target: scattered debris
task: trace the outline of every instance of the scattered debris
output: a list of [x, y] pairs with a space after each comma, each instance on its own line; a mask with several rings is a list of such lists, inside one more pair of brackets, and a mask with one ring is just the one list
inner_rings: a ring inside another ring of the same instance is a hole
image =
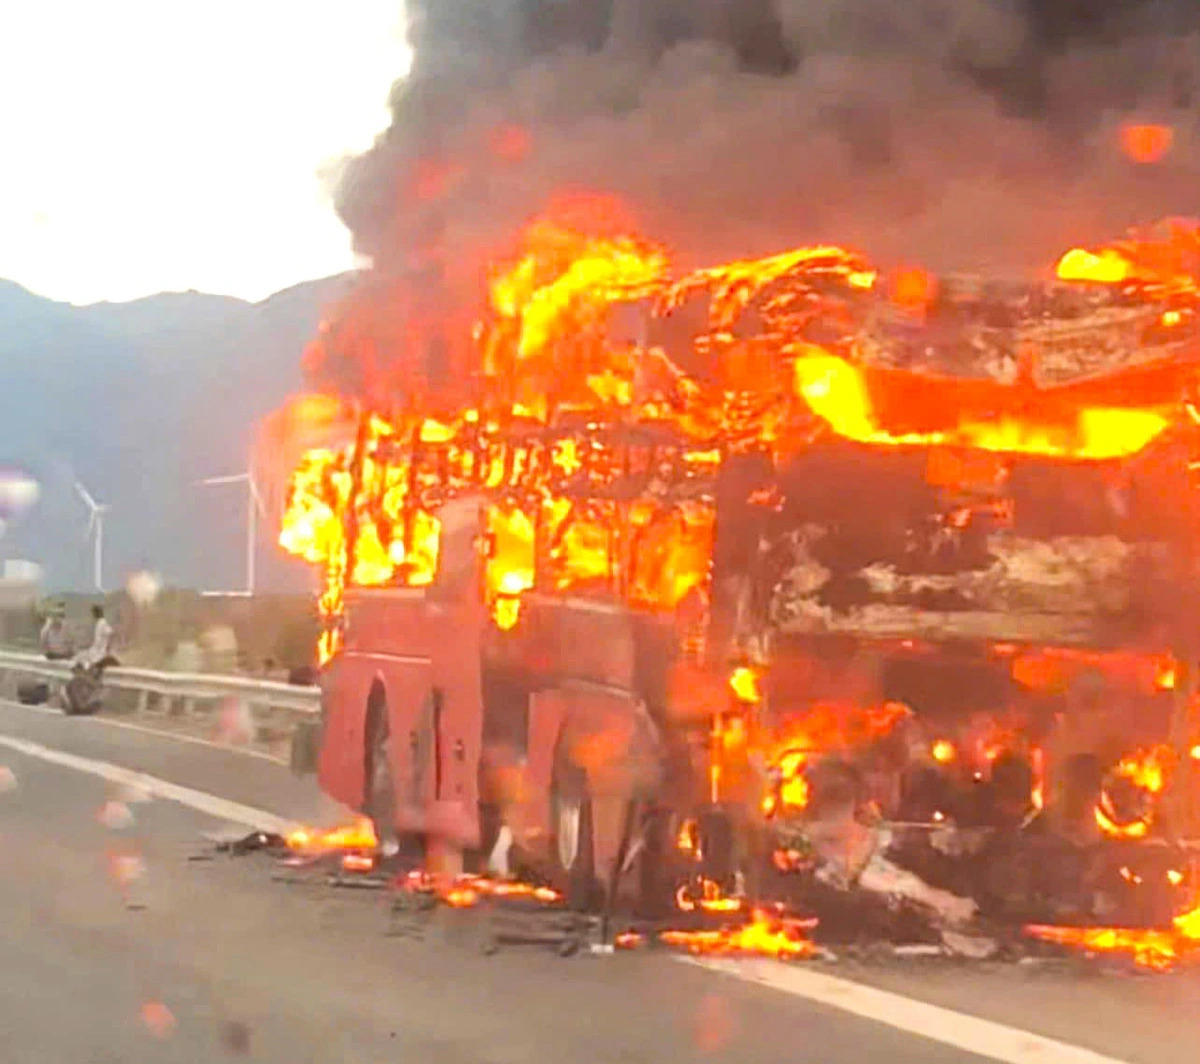
[[224, 840], [217, 843], [216, 847], [219, 852], [226, 852], [233, 856], [242, 856], [261, 851], [284, 852], [287, 848], [287, 842], [283, 836], [271, 832], [255, 831], [235, 840]]

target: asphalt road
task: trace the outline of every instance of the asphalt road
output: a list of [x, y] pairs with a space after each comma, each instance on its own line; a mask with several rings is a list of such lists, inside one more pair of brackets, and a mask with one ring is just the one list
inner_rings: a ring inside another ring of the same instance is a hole
[[[298, 1064], [418, 1061], [428, 1064], [566, 1064], [704, 1061], [854, 1063], [882, 1061], [948, 1064], [997, 1059], [1043, 1064], [1195, 1061], [1200, 1043], [1200, 973], [1140, 978], [1105, 976], [1071, 969], [897, 961], [875, 964], [750, 961], [699, 963], [653, 952], [563, 959], [529, 948], [484, 957], [459, 923], [416, 940], [386, 936], [388, 920], [379, 894], [275, 883], [265, 858], [188, 860], [202, 849], [202, 834], [229, 827], [218, 806], [190, 807], [188, 795], [201, 792], [287, 818], [331, 821], [341, 814], [273, 761], [94, 720], [66, 718], [0, 702], [0, 910], [0, 1043], [4, 1060], [82, 1064], [239, 1059]], [[105, 803], [131, 797], [116, 778], [123, 767], [191, 790], [126, 805], [133, 823], [124, 824]]]

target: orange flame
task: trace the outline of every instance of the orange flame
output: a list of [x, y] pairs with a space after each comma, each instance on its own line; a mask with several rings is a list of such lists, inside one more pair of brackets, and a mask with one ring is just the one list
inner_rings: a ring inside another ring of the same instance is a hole
[[760, 807], [764, 815], [794, 815], [808, 807], [810, 788], [805, 772], [816, 755], [844, 753], [885, 735], [912, 711], [900, 702], [890, 702], [877, 706], [863, 706], [822, 702], [790, 717], [771, 740], [767, 761], [774, 771], [778, 784], [763, 797]]
[[756, 670], [747, 666], [738, 666], [732, 672], [729, 679], [729, 686], [739, 700], [744, 703], [756, 705], [762, 702], [762, 696], [759, 684], [759, 676]]
[[913, 313], [923, 313], [933, 301], [937, 292], [937, 280], [923, 269], [910, 267], [899, 270], [893, 281], [892, 299], [895, 304], [903, 309]]
[[711, 913], [734, 912], [742, 908], [744, 904], [740, 899], [724, 896], [718, 884], [708, 879], [701, 879], [700, 897], [694, 896], [690, 886], [686, 884], [680, 886], [676, 892], [676, 904], [680, 911], [692, 912], [698, 909]]
[[753, 910], [749, 922], [738, 926], [713, 930], [691, 931], [674, 930], [661, 932], [659, 938], [666, 944], [682, 947], [694, 954], [759, 954], [784, 959], [797, 959], [815, 955], [816, 949], [812, 942], [803, 936], [803, 931], [814, 926], [815, 921], [801, 921], [774, 916], [763, 910]]
[[[365, 404], [356, 440], [345, 440], [345, 403], [313, 401], [310, 418], [342, 433], [308, 449], [291, 476], [279, 544], [324, 569], [322, 661], [337, 653], [346, 586], [429, 586], [438, 571], [442, 532], [438, 508], [468, 491], [486, 496], [488, 604], [498, 628], [518, 625], [522, 598], [532, 588], [613, 595], [636, 607], [668, 611], [708, 584], [715, 515], [711, 482], [730, 447], [760, 449], [785, 459], [810, 440], [814, 426], [867, 445], [948, 449], [958, 453], [1041, 455], [1080, 461], [1130, 457], [1160, 438], [1181, 414], [1175, 385], [1135, 396], [1117, 387], [1090, 391], [1085, 402], [1063, 390], [925, 376], [860, 361], [852, 334], [882, 297], [923, 312], [936, 302], [938, 280], [916, 267], [900, 271], [885, 287], [864, 257], [834, 246], [799, 248], [759, 260], [741, 260], [675, 277], [665, 249], [623, 228], [611, 203], [581, 200], [527, 226], [513, 254], [490, 271], [484, 316], [471, 328], [446, 320], [447, 344], [473, 362], [456, 390], [444, 394], [381, 366], [380, 349], [393, 339], [408, 352], [424, 318], [396, 340], [387, 330], [413, 308], [389, 315], [370, 302], [361, 322], [323, 325], [319, 361], [325, 375], [356, 358], [368, 379], [353, 386]], [[1182, 324], [1195, 300], [1200, 238], [1195, 228], [1176, 224], [1166, 235], [1138, 235], [1098, 250], [1072, 249], [1057, 265], [1061, 280], [1124, 285], [1148, 298], [1170, 299], [1160, 319]], [[693, 299], [704, 302], [705, 323], [679, 358], [654, 345], [650, 331]], [[500, 130], [492, 147], [503, 157], [526, 150], [523, 131]], [[642, 493], [629, 500], [613, 490], [620, 478], [641, 479]], [[275, 426], [299, 431], [306, 419], [298, 407]], [[651, 431], [639, 440], [627, 430], [644, 426]]]
[[500, 880], [474, 875], [463, 875], [447, 880], [414, 871], [403, 883], [405, 889], [420, 893], [433, 893], [448, 906], [455, 908], [469, 908], [477, 905], [486, 898], [527, 898], [548, 905], [560, 903], [563, 899], [562, 894], [552, 888], [513, 880]]
[[307, 854], [316, 854], [344, 850], [375, 850], [378, 844], [372, 823], [368, 818], [359, 818], [353, 824], [329, 830], [306, 828], [296, 829], [287, 835], [286, 844], [291, 850]]
[[375, 868], [375, 859], [371, 856], [352, 852], [343, 854], [341, 862], [344, 871], [361, 873], [370, 872]]
[[1180, 962], [1194, 960], [1200, 945], [1200, 906], [1174, 918], [1170, 929], [1140, 929], [1101, 927], [1088, 928], [1029, 925], [1023, 930], [1031, 937], [1093, 953], [1122, 953], [1130, 956], [1138, 967], [1159, 971], [1169, 970]]
[[[1148, 748], [1140, 748], [1122, 758], [1112, 771], [1111, 776], [1128, 781], [1151, 796], [1157, 796], [1164, 790], [1174, 762], [1174, 755], [1169, 746], [1160, 745]], [[1109, 837], [1132, 839], [1147, 837], [1156, 815], [1151, 807], [1140, 818], [1125, 822], [1119, 820], [1108, 793], [1103, 792], [1094, 810], [1096, 823], [1103, 833]]]
[[948, 740], [942, 739], [938, 739], [932, 745], [930, 751], [932, 758], [936, 761], [942, 764], [948, 764], [953, 762], [957, 756], [957, 751], [953, 743]]

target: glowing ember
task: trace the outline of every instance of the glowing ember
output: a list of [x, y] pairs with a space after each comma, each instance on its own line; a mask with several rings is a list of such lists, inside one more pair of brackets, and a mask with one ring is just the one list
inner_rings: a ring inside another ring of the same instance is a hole
[[783, 959], [793, 959], [813, 956], [816, 951], [812, 942], [803, 936], [803, 932], [815, 926], [815, 921], [802, 921], [774, 916], [763, 910], [754, 910], [748, 923], [737, 926], [713, 930], [687, 931], [674, 930], [661, 932], [659, 937], [664, 943], [684, 948], [694, 954], [760, 954]]
[[511, 880], [495, 880], [476, 877], [470, 879], [471, 886], [483, 894], [502, 898], [527, 897], [546, 904], [553, 904], [563, 901], [563, 895], [552, 888]]
[[686, 884], [679, 887], [676, 893], [676, 905], [682, 912], [692, 912], [698, 909], [712, 913], [724, 913], [737, 911], [743, 907], [743, 902], [738, 899], [724, 896], [718, 884], [708, 879], [702, 879], [698, 898], [693, 892], [690, 886]]
[[681, 823], [676, 840], [676, 847], [682, 853], [695, 856], [700, 854], [698, 839], [698, 826], [695, 820], [687, 819]]
[[1040, 812], [1045, 809], [1046, 801], [1046, 760], [1044, 748], [1034, 747], [1031, 751], [1031, 758], [1034, 782], [1031, 797], [1031, 802], [1034, 808]]
[[944, 739], [939, 739], [933, 743], [930, 753], [934, 760], [942, 764], [948, 764], [953, 762], [957, 756], [957, 751], [953, 743]]
[[1168, 660], [1159, 664], [1155, 682], [1156, 688], [1163, 691], [1170, 691], [1175, 690], [1177, 682], [1177, 669], [1174, 660]]
[[1129, 159], [1140, 164], [1151, 164], [1159, 162], [1170, 152], [1174, 142], [1174, 132], [1171, 127], [1157, 124], [1124, 124], [1120, 131], [1120, 141], [1122, 150]]
[[443, 902], [453, 908], [467, 908], [475, 906], [480, 901], [480, 894], [470, 887], [462, 886], [455, 886], [439, 894]]
[[453, 908], [468, 908], [477, 905], [486, 898], [527, 898], [546, 905], [557, 904], [563, 900], [562, 894], [552, 888], [513, 880], [497, 880], [475, 875], [461, 875], [448, 880], [418, 871], [411, 873], [400, 882], [401, 888], [417, 893], [434, 894], [444, 903]]
[[344, 853], [341, 860], [342, 869], [349, 872], [364, 873], [372, 871], [376, 865], [373, 856], [356, 853]]
[[744, 666], [739, 666], [733, 670], [730, 676], [729, 683], [731, 689], [740, 701], [750, 704], [759, 704], [762, 700], [758, 674], [754, 669]]

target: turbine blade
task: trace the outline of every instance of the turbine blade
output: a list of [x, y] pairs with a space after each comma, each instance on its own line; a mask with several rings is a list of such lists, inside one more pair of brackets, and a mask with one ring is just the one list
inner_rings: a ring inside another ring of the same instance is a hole
[[257, 483], [253, 476], [249, 476], [248, 480], [250, 492], [255, 506], [258, 512], [259, 516], [265, 520], [267, 516], [266, 506], [261, 492]]
[[97, 504], [93, 497], [82, 484], [79, 480], [74, 480], [74, 486], [76, 491], [88, 507], [93, 510], [96, 508]]

